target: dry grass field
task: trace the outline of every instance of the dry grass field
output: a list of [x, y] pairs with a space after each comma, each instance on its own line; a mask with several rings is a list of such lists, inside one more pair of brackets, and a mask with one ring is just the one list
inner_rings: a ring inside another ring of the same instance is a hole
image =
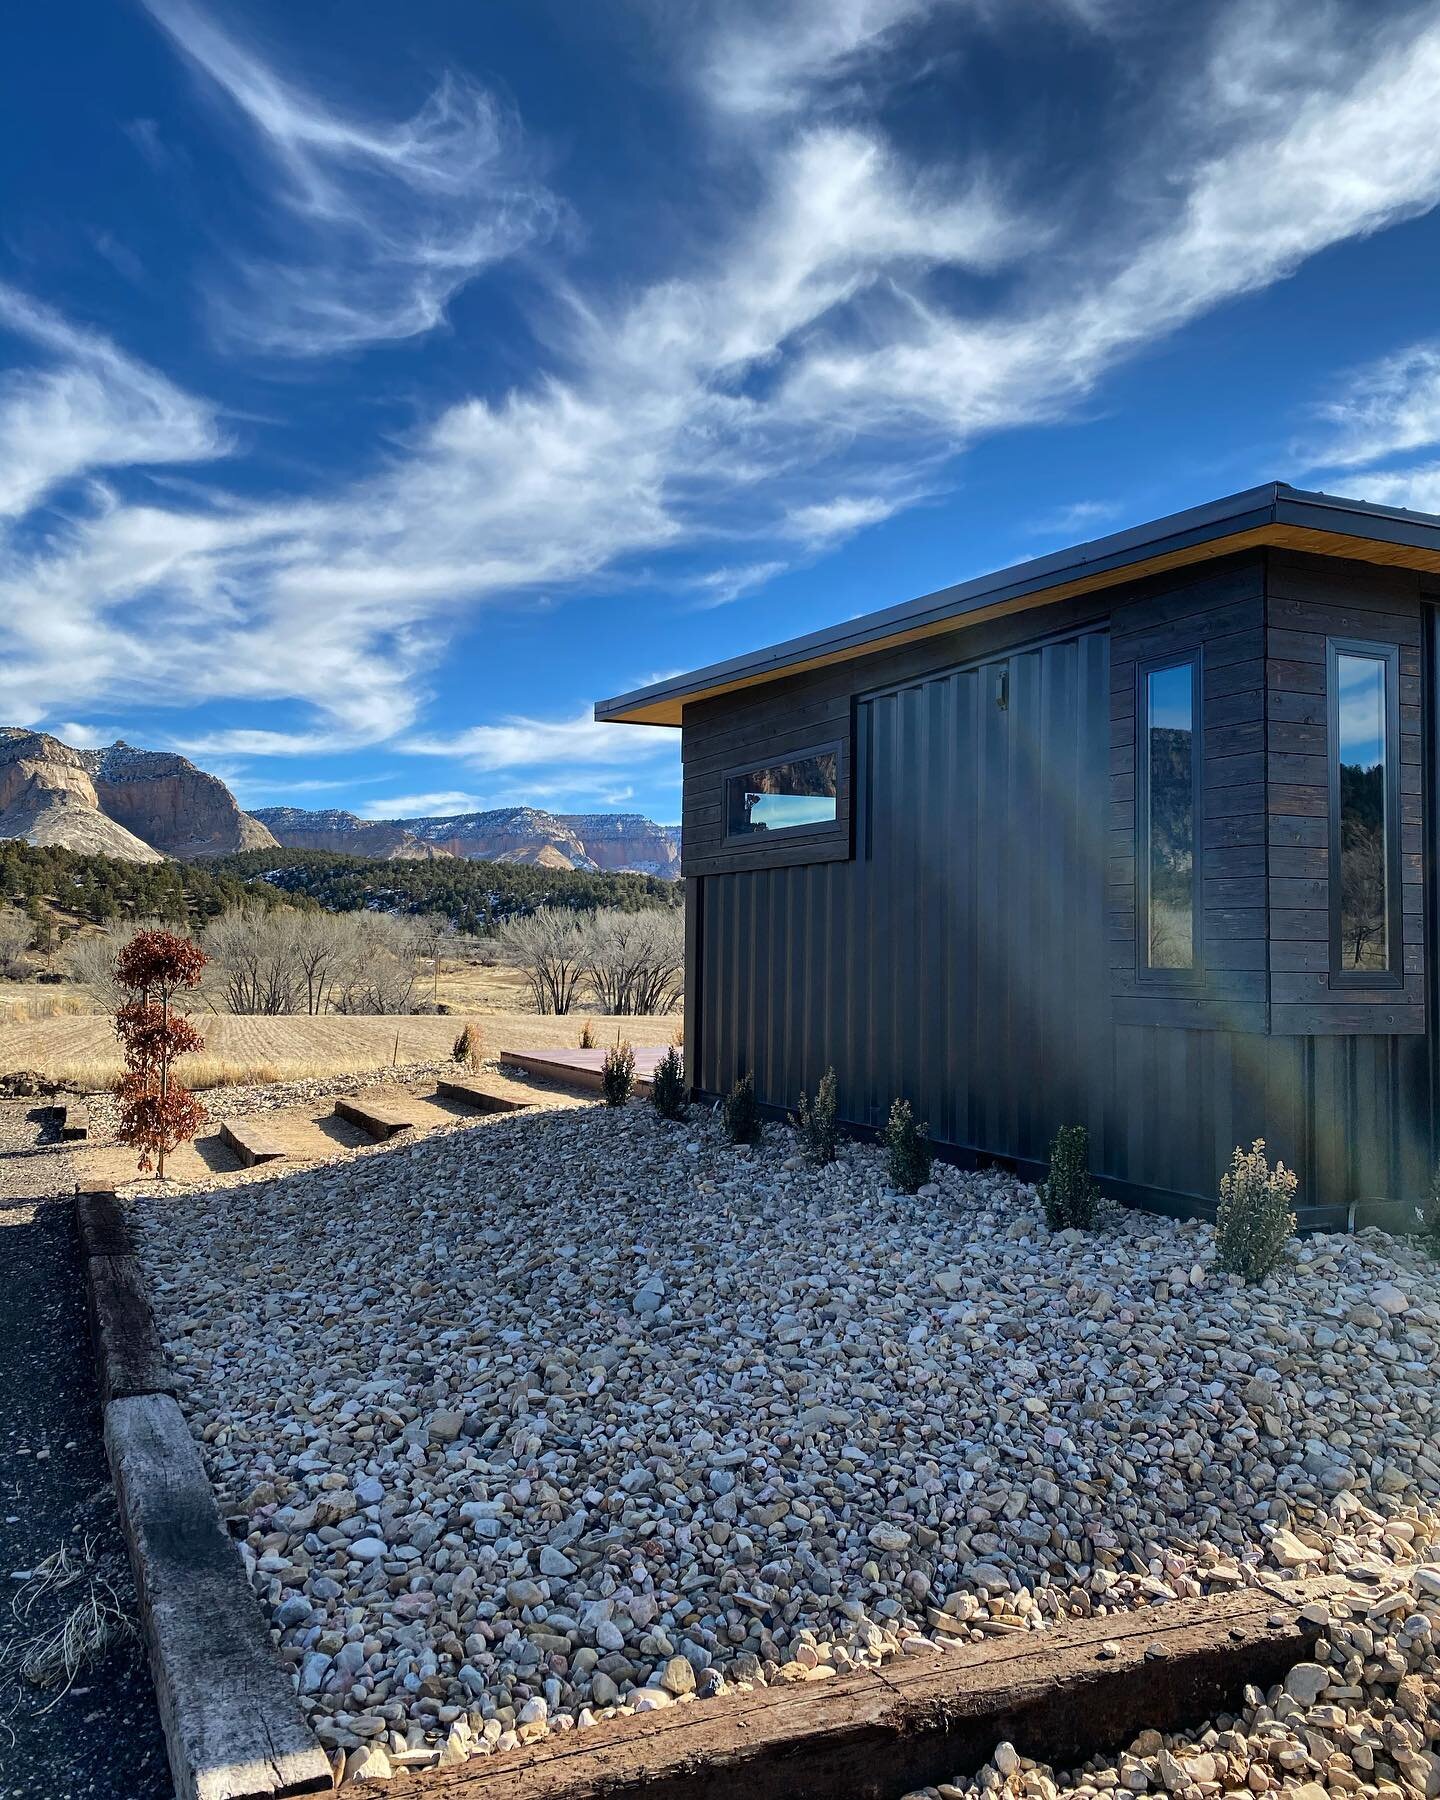
[[[542, 1016], [526, 1011], [524, 991], [514, 970], [441, 966], [439, 998], [452, 1009], [449, 1015], [244, 1017], [204, 1012], [193, 1015], [207, 1042], [205, 1051], [178, 1064], [181, 1078], [194, 1088], [313, 1079], [447, 1058], [464, 1023], [478, 1026], [489, 1058], [505, 1050], [576, 1045], [587, 1015]], [[0, 1074], [24, 1068], [92, 1092], [109, 1087], [120, 1072], [120, 1060], [109, 1017], [98, 1012], [73, 1010], [87, 1005], [83, 991], [36, 984], [0, 984]], [[618, 1032], [634, 1043], [665, 1044], [674, 1040], [682, 1021], [677, 1014], [655, 1019], [592, 1019], [596, 1041], [604, 1045]], [[426, 982], [422, 997], [429, 1001], [432, 987]]]

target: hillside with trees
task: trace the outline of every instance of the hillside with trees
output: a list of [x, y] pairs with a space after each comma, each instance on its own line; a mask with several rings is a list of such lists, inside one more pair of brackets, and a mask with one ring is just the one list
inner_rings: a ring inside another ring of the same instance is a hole
[[333, 912], [367, 910], [419, 915], [443, 915], [463, 935], [482, 935], [506, 920], [547, 906], [583, 911], [607, 908], [628, 912], [657, 908], [679, 908], [683, 903], [683, 884], [648, 875], [561, 870], [511, 863], [492, 863], [451, 858], [422, 861], [388, 860], [317, 851], [271, 849], [212, 859], [206, 866], [216, 875], [314, 902]]

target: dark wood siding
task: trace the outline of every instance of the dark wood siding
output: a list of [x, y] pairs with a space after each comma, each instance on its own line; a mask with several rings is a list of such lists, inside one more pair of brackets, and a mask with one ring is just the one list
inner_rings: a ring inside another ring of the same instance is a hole
[[[1186, 581], [1149, 585], [1112, 612], [1109, 936], [1111, 980], [1117, 1024], [1264, 1032], [1268, 1026], [1267, 1004], [1263, 637], [1265, 576], [1263, 556], [1255, 555]], [[1136, 910], [1138, 671], [1158, 658], [1188, 656], [1200, 652], [1198, 730], [1201, 750], [1200, 813], [1195, 829], [1202, 885], [1198, 916], [1199, 963], [1194, 973], [1147, 980], [1138, 966]]]
[[[685, 740], [689, 953], [686, 1055], [698, 1088], [718, 1094], [749, 1069], [763, 1103], [787, 1108], [833, 1064], [846, 1121], [873, 1128], [898, 1093], [911, 1099], [942, 1145], [1038, 1165], [1059, 1123], [1087, 1123], [1095, 1171], [1140, 1196], [1208, 1206], [1234, 1148], [1260, 1136], [1300, 1174], [1302, 1207], [1422, 1195], [1435, 1151], [1435, 1042], [1424, 1030], [1422, 755], [1419, 648], [1427, 578], [1297, 557], [1248, 557], [1130, 585], [1099, 606], [1093, 598], [971, 628], [686, 709]], [[1331, 994], [1304, 917], [1324, 913], [1327, 849], [1324, 641], [1327, 631], [1376, 639], [1387, 617], [1403, 658], [1406, 914], [1411, 989], [1398, 994], [1399, 1027], [1382, 1004]], [[1134, 989], [1134, 660], [1142, 648], [1203, 645], [1204, 979], [1190, 991], [1150, 996]], [[852, 839], [834, 860], [727, 857], [718, 839], [721, 774], [743, 760], [842, 736], [851, 745]], [[1009, 706], [997, 708], [993, 677], [1005, 665]]]
[[[1424, 854], [1421, 703], [1422, 578], [1412, 572], [1338, 563], [1331, 559], [1272, 551], [1269, 561], [1266, 612], [1266, 686], [1271, 999], [1271, 1028], [1276, 1034], [1400, 1036], [1425, 1031]], [[1404, 987], [1365, 989], [1331, 984], [1331, 905], [1327, 642], [1335, 638], [1394, 644], [1399, 648], [1401, 737], [1399, 752]]]
[[[982, 656], [1037, 636], [1105, 620], [1109, 610], [1092, 601], [1062, 603], [1038, 615], [1005, 618], [936, 636], [898, 651], [850, 661], [685, 708], [682, 738], [683, 782], [682, 873], [694, 877], [742, 869], [776, 868], [848, 860], [853, 853], [852, 790], [854, 775], [853, 710], [855, 696], [880, 682], [906, 679]], [[741, 764], [761, 765], [835, 740], [841, 743], [839, 813], [845, 827], [839, 840], [796, 840], [741, 847], [726, 844], [724, 778]]]

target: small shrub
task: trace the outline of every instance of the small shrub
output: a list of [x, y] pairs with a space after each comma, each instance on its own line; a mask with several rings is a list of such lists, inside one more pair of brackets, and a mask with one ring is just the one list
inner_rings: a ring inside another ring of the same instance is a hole
[[582, 1049], [595, 1049], [597, 1041], [593, 1021], [587, 1018], [583, 1023], [578, 1041], [578, 1047]]
[[838, 1138], [837, 1122], [838, 1086], [834, 1070], [830, 1067], [822, 1077], [813, 1102], [802, 1092], [799, 1099], [796, 1121], [805, 1141], [805, 1155], [812, 1164], [819, 1166], [835, 1162]]
[[682, 1058], [673, 1045], [657, 1063], [651, 1084], [651, 1101], [658, 1115], [664, 1119], [677, 1120], [686, 1116], [688, 1105]]
[[734, 1144], [754, 1144], [761, 1138], [761, 1126], [755, 1100], [753, 1078], [748, 1072], [737, 1080], [723, 1103], [723, 1118], [726, 1132]]
[[1297, 1222], [1293, 1206], [1299, 1178], [1278, 1160], [1273, 1172], [1267, 1162], [1264, 1139], [1256, 1139], [1249, 1153], [1236, 1146], [1230, 1171], [1222, 1178], [1216, 1221], [1217, 1250], [1222, 1267], [1254, 1283], [1262, 1280], [1275, 1269]]
[[475, 1071], [482, 1065], [484, 1051], [483, 1036], [478, 1025], [466, 1022], [455, 1041], [452, 1053], [453, 1061]]
[[883, 1137], [888, 1153], [888, 1172], [891, 1183], [898, 1191], [913, 1193], [930, 1180], [932, 1164], [927, 1125], [916, 1123], [909, 1102], [898, 1098], [893, 1103]]
[[1051, 1147], [1049, 1176], [1039, 1189], [1047, 1225], [1052, 1232], [1070, 1228], [1085, 1230], [1093, 1229], [1098, 1201], [1098, 1191], [1088, 1171], [1088, 1131], [1082, 1124], [1060, 1127]]
[[634, 1053], [628, 1042], [618, 1042], [606, 1052], [602, 1068], [602, 1088], [605, 1105], [619, 1108], [627, 1103], [633, 1090], [635, 1065]]

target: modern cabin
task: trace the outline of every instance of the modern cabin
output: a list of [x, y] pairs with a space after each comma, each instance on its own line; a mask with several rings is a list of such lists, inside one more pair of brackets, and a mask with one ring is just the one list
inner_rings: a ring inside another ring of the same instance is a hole
[[597, 719], [681, 728], [684, 775], [682, 868], [687, 900], [686, 1063], [698, 1095], [722, 1095], [747, 1070], [763, 1106], [786, 1109], [833, 1064], [845, 1121], [864, 1132], [882, 1126], [894, 1096], [908, 1097], [944, 1155], [1039, 1173], [1059, 1124], [1087, 1125], [1094, 1171], [1118, 1198], [1179, 1213], [1208, 1213], [1235, 1146], [1259, 1137], [1300, 1174], [1302, 1224], [1392, 1222], [1425, 1193], [1436, 1159], [1440, 1064], [1436, 883], [1440, 518], [1299, 491], [1277, 482], [600, 703]]

